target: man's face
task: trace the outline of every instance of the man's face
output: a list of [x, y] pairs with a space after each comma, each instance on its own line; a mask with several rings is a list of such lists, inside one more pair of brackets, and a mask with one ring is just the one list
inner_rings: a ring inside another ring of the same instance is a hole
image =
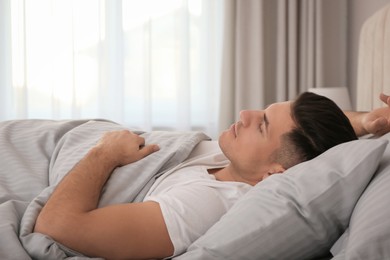
[[266, 110], [245, 110], [240, 112], [240, 120], [234, 124], [227, 130], [222, 133], [219, 139], [219, 144], [223, 152], [231, 162], [232, 167], [242, 175], [250, 176], [258, 181], [264, 178], [269, 173], [273, 173], [281, 170], [272, 160], [271, 154], [280, 147], [281, 137], [284, 134], [292, 130], [295, 124], [291, 117], [291, 101], [287, 102], [277, 103], [270, 105]]

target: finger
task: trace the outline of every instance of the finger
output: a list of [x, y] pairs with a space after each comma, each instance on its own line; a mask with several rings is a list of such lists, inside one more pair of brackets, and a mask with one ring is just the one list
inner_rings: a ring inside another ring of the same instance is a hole
[[380, 100], [389, 106], [390, 106], [390, 96], [383, 94], [385, 93], [380, 93]]
[[141, 147], [139, 151], [142, 158], [143, 158], [159, 150], [160, 149], [158, 145], [152, 144], [154, 145], [146, 145], [142, 147]]
[[368, 128], [369, 133], [371, 133], [377, 135], [381, 135], [386, 132], [387, 132], [390, 126], [389, 125], [389, 121], [385, 118], [381, 117], [374, 120], [369, 126], [369, 130]]
[[376, 134], [378, 136], [384, 135], [385, 134], [389, 132], [390, 132], [390, 121], [385, 119], [384, 118], [384, 122], [387, 122], [383, 124]]
[[142, 137], [138, 135], [138, 143], [140, 147], [144, 146], [145, 144], [145, 138]]

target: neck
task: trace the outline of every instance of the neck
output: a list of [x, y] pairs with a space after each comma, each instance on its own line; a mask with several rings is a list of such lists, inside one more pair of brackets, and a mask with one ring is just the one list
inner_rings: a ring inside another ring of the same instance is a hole
[[210, 169], [209, 172], [210, 174], [214, 174], [214, 175], [218, 181], [226, 181], [243, 182], [253, 186], [259, 182], [260, 181], [251, 180], [244, 178], [239, 174], [237, 174], [235, 169], [233, 168], [231, 164], [227, 166], [227, 167], [219, 169]]

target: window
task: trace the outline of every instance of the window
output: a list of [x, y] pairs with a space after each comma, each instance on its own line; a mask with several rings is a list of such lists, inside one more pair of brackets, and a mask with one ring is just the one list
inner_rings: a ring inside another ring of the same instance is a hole
[[216, 1], [200, 0], [124, 0], [120, 1], [106, 0], [8, 0], [1, 12], [4, 22], [0, 29], [2, 53], [10, 53], [0, 66], [0, 75], [9, 76], [2, 79], [1, 94], [8, 101], [0, 103], [3, 110], [0, 119], [33, 118], [68, 119], [87, 118], [106, 118], [133, 128], [148, 130], [203, 130], [211, 136], [217, 136], [217, 125], [219, 101], [223, 0]]

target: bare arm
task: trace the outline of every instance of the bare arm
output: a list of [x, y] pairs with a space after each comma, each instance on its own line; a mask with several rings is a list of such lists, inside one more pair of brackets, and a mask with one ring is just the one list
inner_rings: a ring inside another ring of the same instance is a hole
[[108, 178], [116, 167], [137, 161], [157, 150], [157, 146], [149, 145], [144, 147], [144, 139], [128, 131], [119, 131], [107, 133], [68, 174], [60, 183], [38, 216], [34, 231], [49, 235], [55, 240], [70, 248], [89, 256], [97, 256], [107, 258], [160, 258], [172, 255], [173, 247], [158, 203], [150, 202], [115, 205], [97, 209], [101, 191]]
[[373, 110], [369, 112], [365, 112], [343, 111], [349, 119], [354, 129], [357, 136], [362, 136], [368, 134], [372, 134], [380, 136], [390, 131], [390, 96], [386, 95], [382, 93], [379, 98], [388, 106], [386, 107], [378, 108]]

